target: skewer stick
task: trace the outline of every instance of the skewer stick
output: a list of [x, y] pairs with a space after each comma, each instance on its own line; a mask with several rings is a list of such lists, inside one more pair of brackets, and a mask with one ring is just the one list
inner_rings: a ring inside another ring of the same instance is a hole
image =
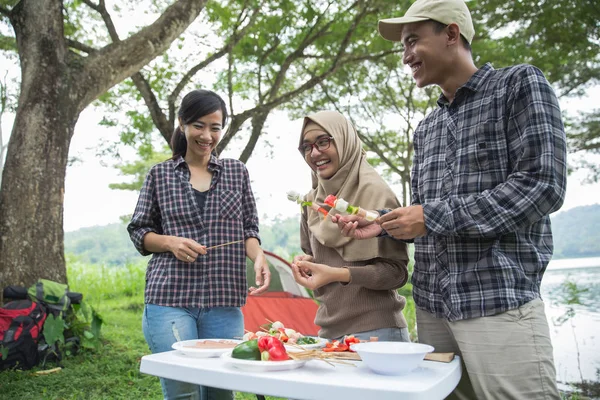
[[217, 245], [208, 247], [205, 249], [208, 250], [220, 247], [229, 245], [239, 243], [244, 241], [242, 240], [236, 240], [238, 241], [233, 241]]

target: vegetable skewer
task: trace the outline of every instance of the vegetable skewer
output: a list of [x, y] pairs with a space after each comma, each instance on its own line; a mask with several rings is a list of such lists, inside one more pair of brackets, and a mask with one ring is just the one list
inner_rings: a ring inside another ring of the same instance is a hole
[[352, 215], [356, 215], [369, 221], [373, 221], [380, 216], [377, 212], [366, 210], [358, 206], [351, 205], [346, 201], [333, 195], [330, 195], [325, 198], [325, 204], [335, 209], [340, 212], [345, 213]]
[[328, 216], [328, 211], [319, 205], [318, 203], [310, 201], [303, 201], [300, 194], [294, 191], [288, 191], [287, 194], [288, 200], [295, 202], [303, 206], [307, 206], [314, 210], [315, 211], [323, 214], [324, 218]]

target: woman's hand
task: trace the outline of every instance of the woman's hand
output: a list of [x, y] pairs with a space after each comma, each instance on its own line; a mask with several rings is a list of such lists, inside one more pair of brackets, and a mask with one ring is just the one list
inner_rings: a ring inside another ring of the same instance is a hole
[[350, 271], [346, 268], [334, 268], [323, 264], [319, 264], [308, 261], [299, 261], [292, 264], [293, 275], [297, 283], [308, 289], [314, 290], [333, 282], [342, 282], [346, 283], [350, 281]]
[[353, 215], [332, 215], [331, 218], [332, 222], [337, 223], [342, 235], [348, 237], [359, 239], [369, 239], [378, 236], [382, 231], [382, 227], [373, 221], [367, 221], [366, 219]]
[[296, 264], [301, 261], [312, 261], [313, 259], [314, 258], [310, 255], [302, 254], [304, 255], [296, 255], [293, 260], [292, 263], [292, 264]]
[[169, 239], [168, 249], [173, 253], [176, 258], [182, 261], [191, 263], [195, 261], [199, 255], [203, 255], [207, 254], [206, 246], [202, 245], [191, 239], [173, 236], [170, 236]]
[[267, 291], [270, 283], [271, 275], [267, 260], [262, 250], [257, 256], [254, 262], [254, 268], [256, 279], [256, 285], [259, 287], [249, 287], [249, 295], [257, 295], [261, 294], [266, 291]]

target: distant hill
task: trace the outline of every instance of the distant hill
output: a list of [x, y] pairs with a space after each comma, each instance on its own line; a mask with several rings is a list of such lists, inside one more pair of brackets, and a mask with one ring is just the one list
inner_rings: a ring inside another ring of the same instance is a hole
[[84, 263], [97, 264], [103, 264], [111, 266], [117, 266], [126, 264], [128, 262], [136, 262], [145, 259], [137, 251], [130, 240], [125, 224], [120, 223], [108, 224], [110, 225], [88, 227], [79, 229], [79, 230], [65, 233], [65, 253], [69, 253], [75, 255]]
[[551, 215], [552, 227], [554, 235], [554, 258], [568, 258], [591, 257], [600, 256], [600, 204], [577, 207], [566, 211]]
[[[84, 262], [96, 264], [119, 265], [144, 259], [135, 249], [130, 240], [124, 224], [117, 223], [104, 226], [96, 226], [65, 233], [65, 252], [76, 255]], [[551, 216], [555, 247], [554, 258], [572, 258], [600, 256], [600, 204], [579, 207], [555, 214]], [[277, 254], [286, 259], [290, 260], [296, 254], [300, 253], [299, 216], [278, 220], [269, 225], [261, 225], [260, 229], [263, 248]]]

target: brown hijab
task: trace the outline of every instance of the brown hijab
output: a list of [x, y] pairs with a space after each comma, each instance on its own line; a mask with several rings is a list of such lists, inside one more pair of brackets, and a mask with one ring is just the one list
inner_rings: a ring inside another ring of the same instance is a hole
[[[387, 184], [366, 160], [366, 154], [362, 148], [362, 143], [353, 125], [341, 114], [335, 111], [322, 111], [305, 117], [300, 139], [301, 145], [306, 129], [314, 129], [316, 124], [332, 136], [339, 156], [339, 169], [330, 179], [319, 179], [313, 170], [312, 175], [313, 188], [306, 196], [307, 201], [314, 201], [323, 204], [325, 197], [332, 194], [347, 201], [352, 205], [359, 206], [367, 210], [401, 207], [398, 199]], [[368, 260], [378, 257], [394, 259], [406, 259], [404, 244], [391, 239], [381, 239], [375, 238], [364, 240], [357, 240], [342, 236], [336, 224], [332, 223], [330, 219], [323, 220], [321, 215], [308, 208], [308, 227], [317, 240], [325, 246], [335, 249], [345, 261], [355, 261]]]

